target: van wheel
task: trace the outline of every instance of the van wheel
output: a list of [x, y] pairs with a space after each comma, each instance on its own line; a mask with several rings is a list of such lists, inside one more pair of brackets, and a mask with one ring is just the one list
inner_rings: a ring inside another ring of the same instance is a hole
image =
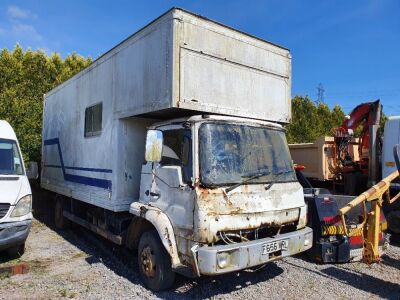
[[7, 250], [9, 256], [13, 257], [14, 258], [19, 257], [23, 255], [25, 251], [25, 243], [22, 244], [18, 246], [14, 247], [13, 247]]
[[147, 287], [154, 291], [158, 291], [170, 288], [173, 284], [175, 280], [175, 274], [172, 270], [170, 257], [160, 239], [156, 230], [144, 232], [140, 238], [138, 250], [138, 264], [140, 276]]
[[55, 224], [57, 229], [66, 229], [69, 227], [70, 223], [70, 221], [66, 218], [64, 217], [63, 213], [65, 205], [65, 200], [64, 198], [60, 196], [56, 196], [55, 213], [55, 220], [54, 218]]

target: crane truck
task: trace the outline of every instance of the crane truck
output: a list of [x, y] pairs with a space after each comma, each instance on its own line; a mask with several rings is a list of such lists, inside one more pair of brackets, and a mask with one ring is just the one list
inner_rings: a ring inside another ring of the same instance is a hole
[[[346, 213], [344, 226], [338, 210], [354, 200], [356, 196], [373, 184], [379, 179], [380, 170], [379, 165], [382, 142], [378, 133], [379, 124], [381, 119], [382, 107], [379, 100], [375, 101], [363, 103], [355, 107], [342, 123], [340, 127], [332, 129], [333, 137], [329, 139], [323, 138], [323, 143], [290, 145], [291, 153], [297, 165], [297, 175], [304, 189], [305, 198], [308, 205], [309, 214], [308, 225], [313, 228], [314, 235], [313, 240], [313, 247], [307, 252], [314, 260], [325, 263], [334, 262], [345, 262], [363, 259], [363, 249], [365, 241], [364, 233], [361, 229], [366, 219], [366, 215], [376, 209], [370, 203], [366, 203], [364, 207], [359, 206]], [[383, 212], [376, 221], [379, 233], [376, 243], [376, 253], [382, 253], [389, 243], [388, 238], [383, 232], [389, 227]], [[323, 182], [325, 178], [330, 182], [342, 184], [344, 195], [332, 194], [328, 189], [319, 187], [319, 183]], [[319, 172], [317, 171], [322, 169], [323, 180], [308, 180], [306, 177]], [[385, 163], [386, 167], [394, 165], [394, 157], [386, 154]], [[388, 149], [395, 139], [389, 138], [383, 141], [383, 149]], [[354, 139], [355, 130], [360, 130], [360, 139]], [[319, 169], [314, 167], [315, 161], [320, 162], [323, 167]], [[386, 126], [396, 127], [390, 120]], [[394, 136], [400, 136], [398, 129]], [[306, 169], [311, 166], [311, 172]], [[387, 134], [391, 136], [393, 131]]]

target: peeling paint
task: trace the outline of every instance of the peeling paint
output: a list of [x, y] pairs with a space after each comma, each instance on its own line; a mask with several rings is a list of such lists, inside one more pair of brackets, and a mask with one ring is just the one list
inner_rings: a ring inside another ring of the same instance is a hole
[[244, 229], [254, 229], [264, 226], [276, 226], [297, 221], [299, 218], [300, 207], [304, 207], [304, 200], [301, 187], [297, 182], [273, 184], [267, 191], [262, 184], [244, 185], [227, 194], [223, 188], [207, 189], [197, 185], [195, 189], [197, 196], [198, 211], [197, 212], [198, 228], [206, 228], [209, 230], [199, 230], [197, 237], [197, 241], [207, 243], [213, 243], [220, 239], [216, 236], [218, 231], [230, 231]]

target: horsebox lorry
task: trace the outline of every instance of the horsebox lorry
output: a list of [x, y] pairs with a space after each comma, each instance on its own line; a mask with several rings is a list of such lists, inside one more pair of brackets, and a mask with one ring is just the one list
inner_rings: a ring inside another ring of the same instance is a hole
[[73, 221], [118, 244], [137, 249], [139, 272], [146, 286], [156, 291], [172, 286], [175, 272], [190, 276], [222, 274], [256, 266], [307, 250], [312, 246], [312, 230], [306, 226], [306, 209], [302, 187], [297, 181], [290, 156], [283, 126], [289, 122], [291, 114], [291, 59], [289, 50], [180, 9], [173, 8], [94, 61], [91, 65], [45, 95], [44, 106], [41, 187], [55, 194], [55, 222], [60, 229]]

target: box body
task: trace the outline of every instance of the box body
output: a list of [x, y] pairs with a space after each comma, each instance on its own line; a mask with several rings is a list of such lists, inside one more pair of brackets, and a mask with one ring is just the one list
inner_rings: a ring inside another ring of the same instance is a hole
[[[172, 9], [122, 42], [100, 57], [91, 65], [45, 95], [43, 126], [42, 175], [41, 184], [43, 188], [114, 211], [128, 210], [130, 203], [138, 199], [141, 167], [144, 160], [144, 147], [146, 128], [157, 120], [204, 113], [247, 117], [286, 124], [290, 119], [291, 58], [288, 50], [180, 9]], [[101, 131], [99, 135], [85, 137], [85, 109], [98, 103], [102, 104]]]

